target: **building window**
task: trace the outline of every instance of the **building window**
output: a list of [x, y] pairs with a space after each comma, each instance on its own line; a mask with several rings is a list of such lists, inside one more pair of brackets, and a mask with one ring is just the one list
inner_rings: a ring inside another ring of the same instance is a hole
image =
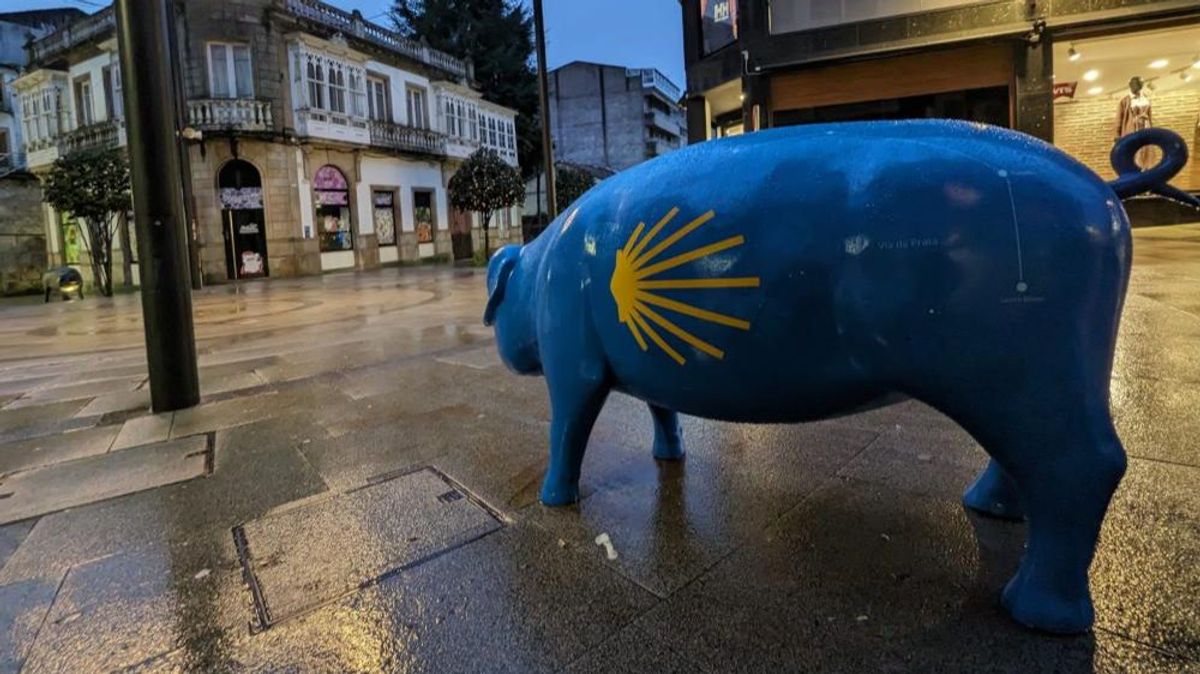
[[349, 186], [344, 174], [337, 168], [331, 165], [325, 165], [318, 169], [314, 177], [313, 183], [316, 200], [316, 216], [320, 240], [320, 248], [322, 252], [353, 250], [353, 240], [349, 203]]
[[373, 207], [373, 218], [379, 246], [396, 246], [396, 206], [395, 190], [375, 190], [372, 197]]
[[363, 75], [355, 70], [350, 70], [348, 77], [348, 87], [351, 98], [350, 113], [355, 117], [362, 118], [367, 116], [365, 88]]
[[208, 47], [208, 62], [210, 95], [215, 98], [253, 98], [251, 58], [249, 45], [210, 43]]
[[94, 122], [92, 102], [91, 79], [89, 74], [75, 79], [74, 84], [76, 123], [77, 127], [82, 127], [90, 125]]
[[368, 76], [367, 81], [367, 96], [369, 117], [373, 120], [391, 122], [392, 118], [390, 101], [387, 80], [382, 78]]
[[324, 72], [321, 64], [309, 60], [307, 67], [308, 93], [308, 105], [310, 108], [321, 109], [325, 109], [324, 94]]
[[428, 113], [426, 105], [426, 94], [424, 89], [410, 86], [406, 90], [407, 98], [407, 107], [409, 122], [411, 126], [419, 128], [428, 128]]
[[331, 65], [329, 69], [328, 88], [329, 86], [329, 111], [345, 114], [346, 110], [345, 91], [346, 93], [345, 73], [342, 65]]
[[435, 213], [433, 203], [434, 192], [430, 190], [414, 190], [413, 194], [414, 212], [414, 225], [418, 243], [432, 243], [434, 239]]

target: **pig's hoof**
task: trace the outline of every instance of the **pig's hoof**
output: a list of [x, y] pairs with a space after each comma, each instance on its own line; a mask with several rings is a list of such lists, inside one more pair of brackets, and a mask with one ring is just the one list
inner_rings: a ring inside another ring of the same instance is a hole
[[1038, 588], [1033, 584], [1023, 579], [1023, 574], [1019, 572], [1005, 587], [1002, 597], [1002, 603], [1015, 621], [1027, 627], [1048, 633], [1069, 635], [1086, 632], [1094, 623], [1094, 611], [1091, 601], [1086, 595], [1081, 599], [1064, 599], [1060, 595]]
[[995, 465], [991, 464], [977, 479], [965, 493], [962, 500], [964, 506], [984, 515], [1009, 520], [1024, 520], [1024, 512], [1020, 505], [1018, 494], [1010, 479], [1001, 472]]
[[1024, 512], [1018, 503], [1014, 500], [997, 499], [994, 494], [984, 494], [973, 488], [965, 493], [962, 500], [964, 506], [983, 515], [1005, 520], [1020, 521], [1024, 519]]
[[662, 461], [676, 461], [684, 458], [685, 452], [682, 443], [677, 443], [672, 445], [655, 443], [653, 450], [653, 455], [654, 459]]
[[579, 490], [578, 485], [552, 484], [548, 481], [543, 484], [540, 494], [540, 499], [543, 504], [547, 506], [554, 507], [570, 505], [576, 503], [579, 499]]

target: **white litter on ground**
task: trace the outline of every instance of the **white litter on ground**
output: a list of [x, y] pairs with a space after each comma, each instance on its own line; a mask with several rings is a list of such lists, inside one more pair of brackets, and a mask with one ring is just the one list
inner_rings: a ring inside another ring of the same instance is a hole
[[618, 559], [618, 554], [613, 546], [610, 538], [607, 533], [602, 533], [595, 539], [595, 543], [600, 546], [604, 547], [608, 560], [612, 561]]

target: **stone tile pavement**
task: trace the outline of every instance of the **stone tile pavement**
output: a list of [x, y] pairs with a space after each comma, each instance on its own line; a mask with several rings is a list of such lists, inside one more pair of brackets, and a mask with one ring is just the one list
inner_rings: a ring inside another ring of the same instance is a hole
[[[986, 458], [971, 438], [934, 410], [914, 401], [810, 425], [757, 426], [684, 419], [689, 458], [681, 464], [657, 464], [650, 458], [651, 422], [642, 403], [613, 395], [592, 437], [578, 506], [548, 510], [535, 501], [546, 459], [547, 403], [542, 380], [512, 376], [498, 364], [489, 331], [479, 325], [484, 277], [475, 271], [395, 269], [209, 288], [195, 296], [203, 401], [196, 409], [149, 415], [137, 296], [52, 304], [0, 303], [0, 672], [641, 672], [833, 671], [1200, 672], [1200, 255], [1200, 225], [1136, 231], [1135, 267], [1112, 387], [1114, 411], [1132, 461], [1104, 529], [1092, 577], [1098, 617], [1096, 630], [1085, 636], [1055, 639], [1016, 627], [998, 608], [998, 592], [1020, 559], [1024, 527], [967, 515], [957, 499]], [[613, 555], [595, 541], [607, 534]]]

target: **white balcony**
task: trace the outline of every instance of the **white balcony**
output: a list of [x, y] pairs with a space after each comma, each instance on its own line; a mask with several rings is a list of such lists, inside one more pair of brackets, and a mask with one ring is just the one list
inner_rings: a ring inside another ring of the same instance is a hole
[[269, 101], [249, 99], [196, 99], [188, 101], [188, 126], [200, 130], [251, 131], [270, 131], [273, 127], [272, 107]]
[[397, 124], [383, 121], [373, 120], [369, 122], [370, 138], [370, 144], [374, 146], [398, 150], [442, 156], [446, 154], [446, 139], [444, 135], [427, 129]]
[[68, 132], [60, 137], [58, 145], [59, 155], [65, 156], [77, 151], [123, 147], [126, 143], [126, 139], [124, 119], [102, 121], [81, 127]]

